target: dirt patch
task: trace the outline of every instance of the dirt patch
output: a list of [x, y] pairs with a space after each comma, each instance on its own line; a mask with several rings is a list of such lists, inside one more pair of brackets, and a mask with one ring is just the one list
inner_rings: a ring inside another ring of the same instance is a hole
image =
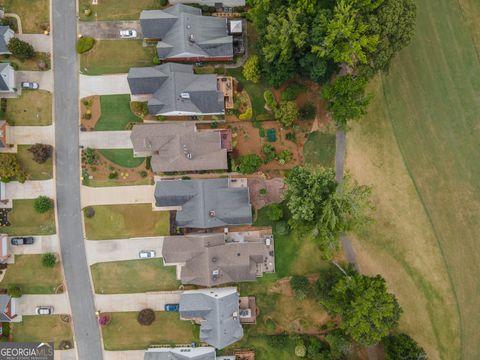
[[101, 111], [100, 96], [92, 96], [81, 99], [80, 111], [81, 113], [81, 131], [93, 131], [95, 128], [95, 126], [101, 115]]
[[[250, 200], [252, 205], [255, 209], [259, 209], [269, 204], [273, 203], [277, 203], [282, 202], [285, 188], [285, 186], [283, 178], [274, 178], [269, 180], [259, 177], [248, 177], [247, 182], [250, 192]], [[266, 189], [266, 193], [261, 195], [260, 191], [263, 189]]]

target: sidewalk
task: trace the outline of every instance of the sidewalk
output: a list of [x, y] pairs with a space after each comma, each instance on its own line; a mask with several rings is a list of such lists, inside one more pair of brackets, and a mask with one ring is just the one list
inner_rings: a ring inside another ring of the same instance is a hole
[[6, 190], [6, 196], [9, 200], [22, 199], [34, 199], [39, 196], [44, 195], [49, 197], [53, 199], [55, 198], [55, 182], [53, 178], [49, 180], [33, 181], [27, 181], [22, 184], [16, 181], [13, 181], [5, 184]]
[[88, 132], [82, 131], [80, 134], [80, 144], [81, 146], [98, 149], [129, 149], [134, 148], [130, 139], [131, 131], [92, 131]]
[[95, 294], [95, 302], [97, 311], [106, 312], [137, 312], [143, 309], [149, 308], [155, 311], [164, 311], [165, 304], [176, 304], [180, 302], [180, 296], [183, 291], [167, 291], [165, 292], [135, 293], [133, 294], [117, 294], [105, 295]]
[[131, 204], [150, 203], [154, 203], [154, 193], [155, 185], [139, 185], [137, 186], [104, 187], [95, 187], [81, 186], [81, 204], [82, 208], [87, 206], [100, 205]]

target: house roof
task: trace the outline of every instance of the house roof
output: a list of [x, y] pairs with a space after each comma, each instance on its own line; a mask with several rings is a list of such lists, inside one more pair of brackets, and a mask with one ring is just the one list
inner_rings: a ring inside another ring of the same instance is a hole
[[152, 95], [148, 102], [149, 110], [150, 114], [165, 114], [174, 112], [178, 112], [196, 114], [224, 114], [224, 96], [223, 92], [219, 91], [217, 85], [217, 78], [215, 74], [210, 74], [198, 75], [193, 73], [192, 65], [170, 63], [166, 63], [155, 67], [141, 68], [131, 68], [127, 77], [131, 93], [134, 95]]
[[10, 91], [14, 90], [10, 87], [11, 81], [12, 83], [12, 78], [14, 75], [14, 70], [10, 63], [0, 63], [0, 91]]
[[239, 295], [236, 288], [233, 287], [229, 288], [220, 288], [185, 291], [181, 294], [179, 311], [182, 319], [200, 319], [200, 340], [205, 342], [213, 346], [219, 350], [239, 340], [243, 337], [243, 329], [240, 323], [239, 316]]
[[183, 284], [191, 284], [203, 286], [213, 286], [232, 282], [253, 281], [257, 278], [257, 266], [263, 264], [264, 254], [269, 252], [263, 238], [253, 239], [242, 242], [226, 242], [224, 233], [211, 233], [209, 234], [191, 234], [183, 236], [177, 236], [165, 237], [162, 249], [162, 255], [166, 264], [179, 263], [183, 264], [181, 271], [181, 279]]
[[1, 295], [0, 296], [0, 322], [10, 322], [11, 320], [11, 318], [6, 314], [7, 310], [7, 308], [11, 300], [11, 298], [9, 295], [3, 294]]
[[134, 126], [130, 136], [135, 152], [139, 153], [143, 152], [152, 153], [151, 163], [153, 171], [157, 172], [184, 171], [227, 169], [227, 150], [222, 148], [220, 132], [216, 131], [203, 131], [197, 132], [195, 123], [187, 122], [176, 122], [173, 123], [139, 124]]
[[216, 355], [215, 348], [211, 347], [178, 347], [174, 348], [151, 348], [146, 351], [144, 355], [144, 360], [182, 360], [186, 359], [191, 360], [216, 360]]
[[228, 178], [222, 179], [188, 180], [163, 180], [156, 183], [155, 193], [156, 207], [172, 207], [178, 206], [182, 209], [176, 212], [176, 224], [181, 227], [198, 228], [210, 228], [231, 225], [243, 225], [252, 223], [252, 215], [248, 188], [244, 187], [230, 187]]
[[228, 34], [227, 19], [218, 17], [202, 16], [200, 9], [182, 4], [178, 4], [163, 10], [145, 10], [141, 12], [140, 19], [143, 34], [147, 38], [152, 38], [161, 39], [157, 46], [157, 52], [160, 58], [211, 57], [233, 57], [233, 38]]
[[10, 40], [14, 35], [13, 29], [12, 31], [9, 26], [0, 26], [0, 54], [11, 53], [8, 49], [8, 44]]

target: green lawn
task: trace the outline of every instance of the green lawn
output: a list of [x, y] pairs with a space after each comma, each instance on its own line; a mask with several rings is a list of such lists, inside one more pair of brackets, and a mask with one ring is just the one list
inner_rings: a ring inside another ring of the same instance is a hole
[[22, 322], [13, 324], [13, 342], [54, 342], [54, 346], [57, 350], [61, 341], [68, 341], [73, 342], [72, 324], [62, 321], [60, 315], [51, 315], [47, 316], [23, 316]]
[[0, 6], [5, 8], [5, 12], [14, 13], [20, 16], [22, 24], [23, 33], [43, 33], [45, 27], [49, 27], [50, 22], [49, 5], [49, 0], [0, 0]]
[[[92, 0], [79, 0], [79, 9], [80, 19], [83, 21], [108, 20], [139, 20], [140, 10], [160, 9], [160, 2], [157, 0], [137, 0], [133, 1], [129, 0], [103, 0], [98, 2], [98, 5], [92, 5]], [[93, 13], [89, 16], [85, 15], [84, 10], [89, 6]], [[94, 16], [96, 12], [97, 16]]]
[[85, 218], [86, 239], [100, 240], [126, 238], [152, 236], [164, 236], [169, 234], [169, 211], [152, 211], [152, 204], [130, 204], [128, 205], [104, 205], [94, 206], [95, 214], [93, 218]]
[[95, 292], [101, 294], [130, 293], [140, 293], [154, 291], [177, 290], [180, 284], [176, 279], [176, 268], [173, 266], [163, 267], [163, 259], [143, 259], [141, 260], [122, 261], [112, 262], [98, 263], [91, 266], [91, 271], [94, 284]]
[[198, 326], [194, 325], [189, 321], [180, 320], [178, 313], [166, 312], [156, 312], [156, 320], [149, 326], [142, 326], [137, 321], [138, 312], [133, 312], [111, 313], [112, 318], [110, 324], [102, 329], [102, 333], [105, 350], [144, 350], [153, 344], [187, 344], [198, 340]]
[[28, 180], [45, 180], [53, 178], [53, 161], [51, 157], [44, 164], [39, 164], [33, 160], [33, 154], [29, 151], [30, 145], [18, 145], [17, 150], [17, 158], [23, 169], [26, 171]]
[[154, 46], [146, 47], [142, 47], [142, 40], [98, 40], [91, 51], [85, 53], [80, 56], [80, 69], [83, 74], [92, 75], [123, 73], [127, 73], [131, 67], [153, 66], [153, 57], [156, 50]]
[[95, 130], [100, 131], [125, 130], [128, 124], [132, 122], [141, 122], [142, 120], [131, 112], [130, 105], [130, 95], [126, 94], [127, 95], [108, 95], [100, 96], [101, 112], [100, 117], [95, 126]]
[[0, 286], [7, 287], [10, 285], [19, 285], [23, 293], [28, 294], [50, 294], [55, 292], [56, 287], [62, 284], [63, 280], [61, 266], [58, 262], [54, 268], [48, 268], [43, 266], [41, 260], [42, 255], [38, 254], [34, 255], [16, 255], [14, 264], [8, 266], [4, 279], [0, 282]]
[[26, 126], [43, 126], [52, 124], [52, 96], [50, 92], [43, 90], [22, 90], [22, 95], [17, 98], [7, 99], [7, 106], [5, 116], [9, 125]]
[[319, 131], [308, 134], [308, 139], [304, 146], [304, 160], [306, 164], [311, 166], [332, 167], [334, 166], [335, 156], [335, 146], [336, 142], [335, 138], [335, 134], [323, 133]]
[[13, 200], [13, 210], [7, 215], [11, 226], [5, 227], [1, 227], [0, 231], [9, 235], [48, 235], [55, 234], [56, 230], [55, 223], [55, 215], [53, 209], [43, 214], [38, 214], [33, 207], [33, 199], [22, 199], [20, 200]]
[[122, 167], [127, 168], [134, 168], [140, 166], [146, 159], [142, 157], [138, 158], [133, 157], [133, 149], [103, 149], [99, 150], [102, 155], [110, 161]]
[[43, 71], [39, 66], [40, 62], [44, 62], [48, 64], [48, 68], [51, 68], [51, 58], [50, 54], [42, 52], [36, 52], [34, 57], [29, 59], [24, 60], [20, 60], [16, 58], [11, 55], [0, 55], [0, 62], [8, 62], [16, 65], [20, 71]]

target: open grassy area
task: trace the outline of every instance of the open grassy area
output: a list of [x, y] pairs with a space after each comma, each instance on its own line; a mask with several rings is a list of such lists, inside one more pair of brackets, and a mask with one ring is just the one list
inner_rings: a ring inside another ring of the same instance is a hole
[[36, 52], [34, 57], [29, 59], [24, 60], [20, 60], [17, 58], [11, 55], [7, 57], [7, 55], [0, 55], [0, 62], [8, 62], [16, 65], [19, 71], [39, 71], [43, 70], [38, 66], [43, 62], [48, 65], [48, 68], [51, 68], [51, 58], [50, 54], [41, 52]]
[[22, 29], [24, 33], [43, 33], [44, 29], [50, 26], [49, 4], [49, 0], [0, 0], [0, 6], [4, 8], [6, 13], [14, 13], [20, 16], [22, 24]]
[[164, 268], [162, 259], [144, 259], [140, 260], [122, 261], [98, 263], [91, 266], [91, 271], [94, 284], [95, 292], [101, 294], [130, 293], [140, 293], [152, 291], [177, 290], [180, 284], [176, 279], [176, 268], [171, 266]]
[[61, 341], [69, 341], [73, 343], [72, 325], [61, 320], [61, 315], [51, 315], [47, 316], [23, 316], [22, 322], [13, 324], [13, 342], [54, 342], [54, 346], [57, 350]]
[[20, 97], [16, 98], [7, 99], [7, 106], [5, 116], [9, 125], [26, 126], [43, 126], [52, 124], [52, 96], [50, 92], [43, 90], [22, 90], [22, 94]]
[[[79, 0], [79, 9], [80, 19], [83, 21], [108, 20], [139, 20], [140, 10], [160, 9], [160, 2], [157, 0], [136, 0], [132, 2], [131, 0], [103, 0], [98, 2], [98, 5], [92, 5], [92, 0]], [[90, 8], [92, 12], [91, 16], [86, 16], [84, 12], [85, 8]]]
[[26, 171], [28, 180], [45, 180], [53, 178], [53, 161], [51, 157], [44, 164], [39, 164], [33, 160], [33, 154], [29, 151], [30, 145], [18, 145], [17, 150], [17, 158], [23, 169]]
[[152, 211], [152, 204], [130, 204], [128, 205], [104, 205], [94, 206], [95, 214], [94, 218], [85, 218], [85, 222], [86, 238], [96, 240], [113, 239], [137, 237], [152, 236], [163, 236], [169, 234], [169, 212], [163, 211]]
[[144, 350], [153, 344], [187, 344], [198, 340], [198, 326], [194, 325], [189, 321], [180, 320], [178, 313], [166, 312], [156, 312], [156, 320], [149, 326], [142, 326], [137, 321], [138, 312], [133, 312], [111, 313], [112, 319], [108, 326], [102, 328], [102, 332], [105, 350]]
[[42, 254], [37, 254], [35, 255], [16, 255], [14, 264], [8, 266], [4, 279], [0, 282], [0, 286], [7, 287], [10, 285], [19, 285], [23, 293], [28, 294], [47, 294], [54, 293], [57, 286], [61, 285], [63, 281], [61, 269], [61, 265], [57, 263], [54, 268], [48, 268], [43, 266], [41, 260]]
[[92, 50], [80, 56], [80, 69], [83, 74], [92, 75], [123, 73], [127, 73], [131, 67], [153, 66], [153, 58], [155, 51], [155, 47], [142, 47], [142, 40], [98, 40]]
[[127, 125], [132, 122], [140, 122], [142, 120], [131, 112], [130, 105], [130, 95], [126, 94], [124, 95], [108, 95], [100, 96], [101, 114], [95, 126], [95, 130], [100, 131], [125, 130]]
[[308, 139], [304, 146], [304, 160], [306, 164], [311, 166], [332, 167], [334, 166], [335, 158], [335, 146], [336, 142], [335, 138], [335, 134], [323, 133], [319, 131], [308, 134]]
[[9, 235], [50, 235], [56, 232], [54, 211], [51, 210], [43, 214], [38, 214], [33, 207], [33, 199], [21, 199], [17, 200], [13, 200], [13, 210], [8, 215], [8, 219], [12, 226], [2, 227], [1, 226], [0, 231]]
[[99, 152], [109, 160], [119, 166], [127, 168], [134, 168], [142, 164], [146, 159], [141, 157], [136, 159], [133, 155], [133, 149], [103, 149]]

